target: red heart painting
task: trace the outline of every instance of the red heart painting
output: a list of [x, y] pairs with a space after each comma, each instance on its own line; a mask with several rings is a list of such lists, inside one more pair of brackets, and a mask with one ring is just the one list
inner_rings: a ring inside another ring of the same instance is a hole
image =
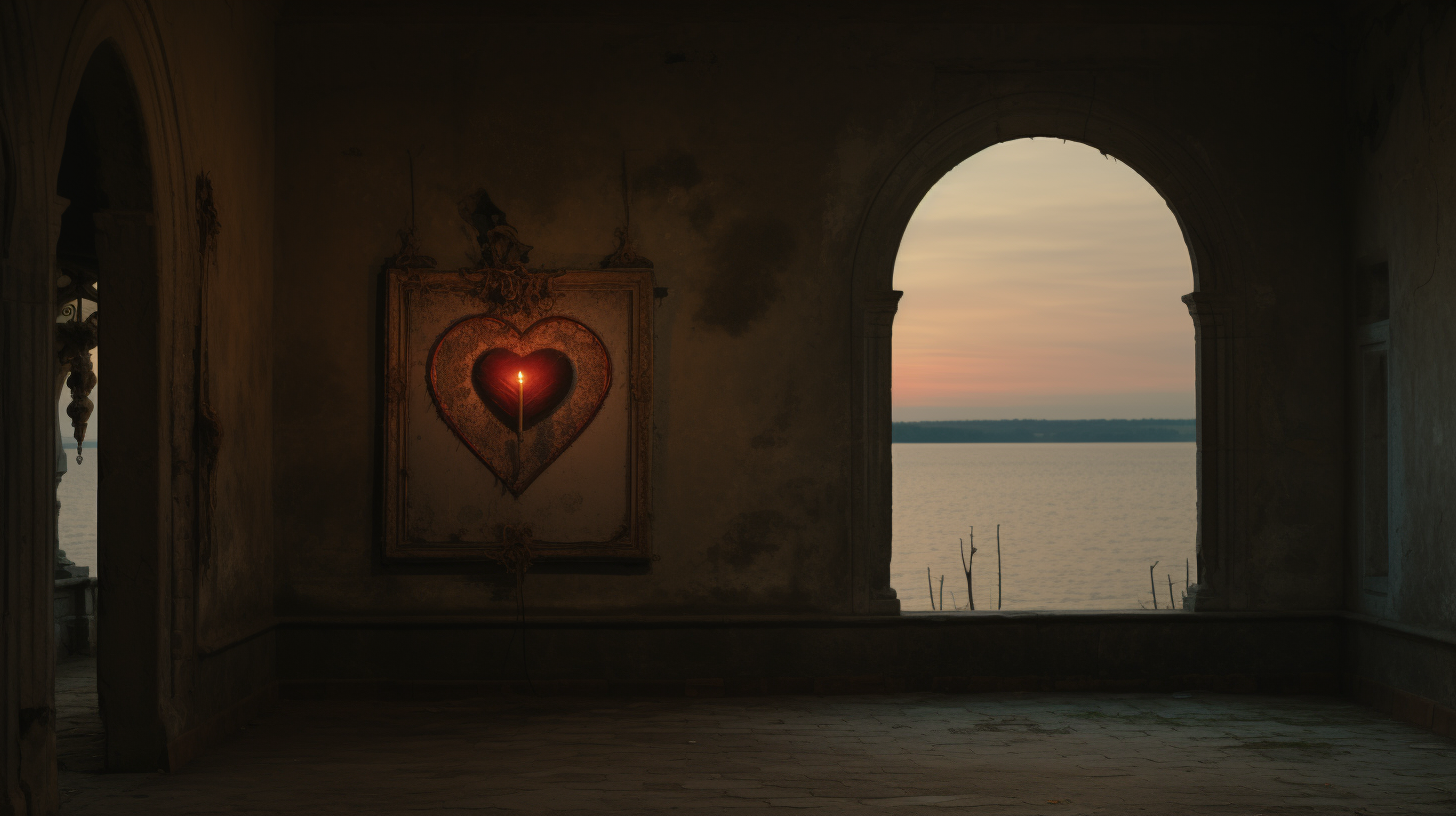
[[518, 496], [579, 437], [600, 410], [611, 385], [610, 355], [599, 337], [587, 326], [565, 317], [546, 317], [522, 331], [499, 317], [475, 316], [457, 322], [439, 336], [428, 360], [429, 391], [442, 419], [465, 445], [496, 475], [511, 493]]
[[534, 427], [537, 421], [553, 412], [569, 394], [574, 383], [574, 369], [568, 357], [557, 349], [540, 349], [523, 357], [507, 349], [497, 348], [484, 353], [474, 365], [473, 378], [476, 391], [499, 420], [512, 430]]

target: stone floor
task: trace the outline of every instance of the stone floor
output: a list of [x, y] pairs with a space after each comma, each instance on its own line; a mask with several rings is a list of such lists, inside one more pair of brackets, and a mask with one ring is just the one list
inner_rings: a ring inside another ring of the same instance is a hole
[[[283, 702], [274, 712], [176, 774], [98, 774], [98, 724], [83, 691], [62, 697], [63, 814], [458, 814], [651, 813], [674, 810], [696, 814], [784, 813], [787, 808], [818, 808], [828, 814], [1456, 814], [1456, 743], [1338, 699], [1259, 697], [1203, 694], [991, 695], [908, 694], [891, 696], [680, 699], [519, 698], [441, 703]], [[84, 665], [62, 673], [75, 681]]]
[[74, 657], [58, 664], [56, 678], [57, 749], [61, 774], [71, 772], [87, 775], [100, 774], [104, 769], [104, 742], [96, 691], [96, 665], [93, 657]]

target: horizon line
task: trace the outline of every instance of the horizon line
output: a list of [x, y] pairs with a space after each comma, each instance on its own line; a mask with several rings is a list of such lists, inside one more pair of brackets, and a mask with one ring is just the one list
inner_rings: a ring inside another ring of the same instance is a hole
[[892, 424], [927, 424], [949, 422], [1024, 422], [1028, 421], [1043, 422], [1095, 422], [1099, 421], [1114, 422], [1197, 422], [1197, 417], [1180, 418], [1170, 417], [1116, 418], [1097, 418], [1053, 419], [1024, 417], [1020, 418], [981, 419], [972, 418], [944, 420], [892, 420]]

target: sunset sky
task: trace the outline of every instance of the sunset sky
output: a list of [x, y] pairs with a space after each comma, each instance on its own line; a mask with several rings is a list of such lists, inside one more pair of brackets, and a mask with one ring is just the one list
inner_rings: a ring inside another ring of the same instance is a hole
[[1193, 289], [1189, 256], [1175, 219], [1158, 193], [1129, 167], [1082, 144], [1051, 139], [1007, 142], [980, 152], [951, 171], [930, 191], [911, 219], [897, 257], [894, 287], [904, 291], [893, 332], [893, 413], [896, 420], [1007, 418], [1192, 418], [1194, 414], [1193, 325], [1181, 297]]

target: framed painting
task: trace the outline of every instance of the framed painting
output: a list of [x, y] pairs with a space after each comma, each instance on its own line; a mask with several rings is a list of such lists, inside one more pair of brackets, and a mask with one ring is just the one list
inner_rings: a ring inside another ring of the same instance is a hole
[[453, 560], [499, 559], [507, 547], [529, 546], [529, 560], [644, 560], [650, 558], [650, 471], [653, 283], [651, 270], [543, 271], [515, 268], [456, 272], [400, 267], [387, 271], [384, 554], [388, 559]]

